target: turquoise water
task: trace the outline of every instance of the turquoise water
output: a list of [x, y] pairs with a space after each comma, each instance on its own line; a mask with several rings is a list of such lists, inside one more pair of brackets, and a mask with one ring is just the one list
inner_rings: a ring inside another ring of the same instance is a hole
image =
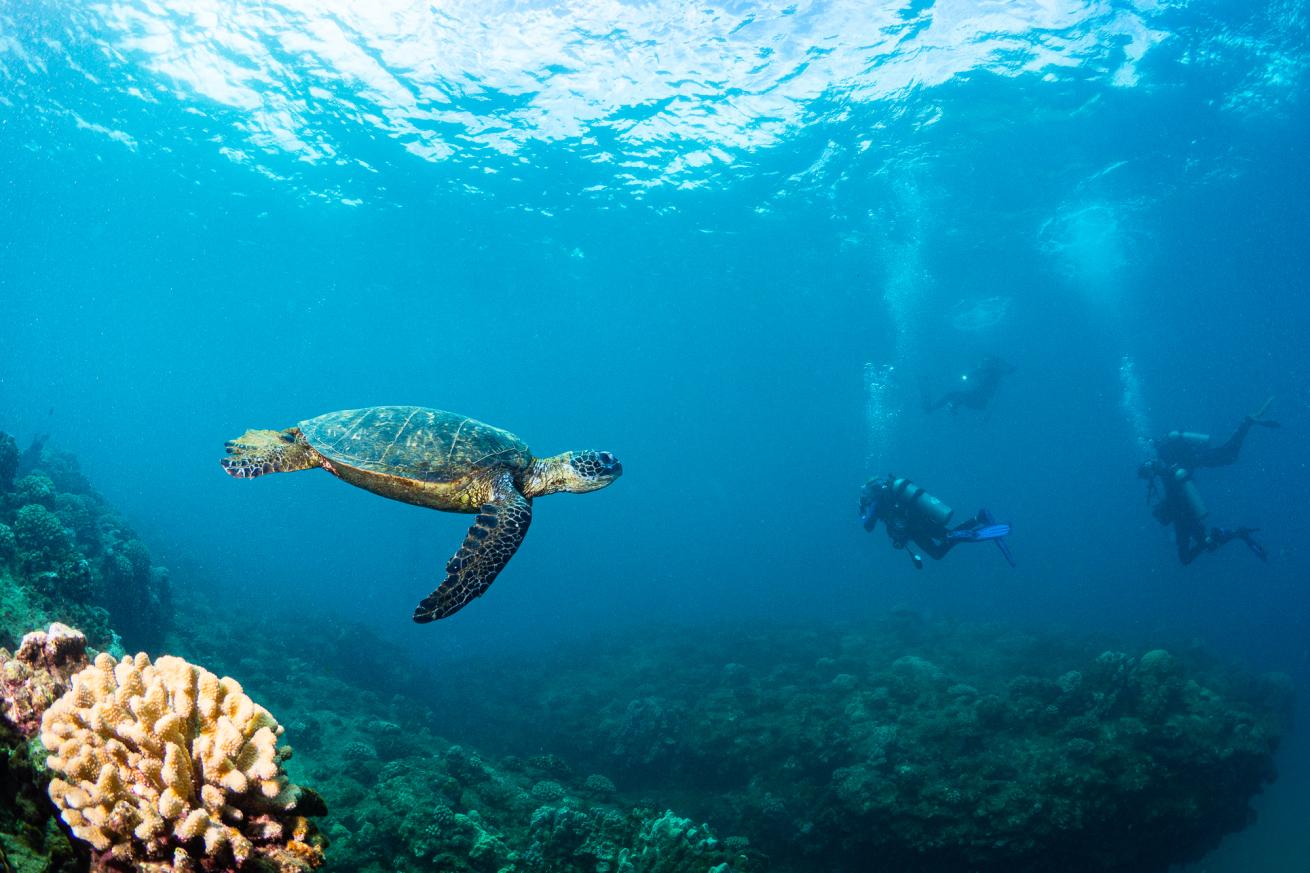
[[[433, 665], [479, 652], [536, 652], [607, 629], [784, 619], [860, 619], [902, 604], [942, 618], [997, 619], [1196, 641], [1235, 660], [1310, 682], [1303, 506], [1310, 404], [1306, 91], [1310, 10], [1304, 2], [516, 3], [33, 2], [0, 3], [0, 428], [26, 438], [43, 431], [71, 452], [196, 597], [361, 621]], [[384, 403], [449, 408], [515, 431], [541, 454], [594, 446], [617, 453], [627, 473], [603, 493], [542, 499], [527, 543], [489, 594], [447, 622], [415, 627], [408, 616], [462, 536], [467, 520], [386, 502], [315, 473], [234, 483], [217, 468], [223, 442], [250, 427], [282, 428], [325, 411]], [[1225, 434], [1270, 394], [1282, 430], [1253, 432], [1238, 465], [1206, 472], [1201, 482], [1215, 523], [1258, 527], [1272, 557], [1262, 565], [1237, 543], [1181, 568], [1134, 475], [1149, 437], [1176, 427]], [[890, 470], [912, 476], [964, 513], [984, 504], [1013, 524], [1014, 571], [988, 549], [961, 549], [921, 572], [857, 522], [855, 502], [865, 477]], [[1291, 738], [1259, 825], [1225, 845], [1204, 870], [1293, 870], [1310, 847], [1295, 823], [1310, 784], [1304, 738]], [[987, 353], [1016, 365], [986, 413], [921, 414], [919, 391], [942, 392]]]

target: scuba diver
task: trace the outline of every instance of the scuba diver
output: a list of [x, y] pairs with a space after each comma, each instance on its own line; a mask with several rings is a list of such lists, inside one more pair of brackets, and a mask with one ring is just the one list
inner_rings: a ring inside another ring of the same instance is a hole
[[1263, 417], [1273, 398], [1269, 397], [1256, 413], [1247, 416], [1228, 440], [1219, 446], [1211, 446], [1209, 435], [1191, 432], [1172, 431], [1164, 437], [1151, 440], [1157, 456], [1138, 467], [1138, 477], [1148, 481], [1148, 502], [1162, 491], [1161, 499], [1152, 507], [1152, 513], [1162, 525], [1173, 524], [1178, 556], [1181, 563], [1187, 566], [1202, 552], [1212, 552], [1235, 539], [1241, 539], [1259, 559], [1267, 561], [1267, 551], [1252, 535], [1259, 529], [1246, 527], [1230, 528], [1212, 527], [1207, 530], [1205, 522], [1208, 513], [1193, 478], [1193, 469], [1229, 465], [1237, 460], [1245, 438], [1253, 426], [1276, 428], [1281, 424]]
[[[947, 527], [954, 512], [951, 508], [906, 478], [889, 475], [881, 478], [871, 478], [865, 484], [860, 497], [860, 514], [866, 531], [872, 532], [880, 519], [885, 524], [895, 549], [906, 549], [907, 543], [912, 543], [934, 559], [940, 559], [959, 543], [992, 541], [997, 545], [1007, 562], [1013, 567], [1015, 563], [1005, 538], [1010, 532], [1010, 525], [996, 522], [989, 511], [984, 508], [974, 517], [952, 528]], [[912, 548], [906, 550], [917, 570], [924, 567], [922, 555]]]
[[997, 392], [1002, 378], [1013, 373], [1016, 368], [996, 356], [987, 356], [971, 371], [961, 376], [962, 386], [956, 390], [950, 391], [934, 402], [930, 400], [925, 390], [923, 400], [924, 412], [930, 413], [943, 406], [948, 407], [953, 414], [962, 406], [980, 411], [986, 409]]

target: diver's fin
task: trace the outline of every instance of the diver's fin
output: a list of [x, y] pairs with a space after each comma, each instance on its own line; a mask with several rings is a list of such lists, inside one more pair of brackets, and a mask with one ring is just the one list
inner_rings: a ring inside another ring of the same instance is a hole
[[992, 523], [976, 528], [954, 530], [948, 533], [947, 539], [962, 542], [978, 542], [997, 539], [1010, 534], [1010, 525], [1002, 523]]
[[511, 476], [506, 472], [495, 483], [492, 501], [482, 506], [460, 548], [447, 564], [445, 579], [430, 595], [422, 600], [414, 611], [413, 620], [418, 623], [427, 623], [452, 615], [473, 599], [483, 594], [519, 548], [531, 523], [531, 503], [515, 487]]
[[1239, 528], [1235, 533], [1236, 537], [1242, 539], [1248, 547], [1261, 561], [1268, 561], [1268, 554], [1266, 548], [1251, 535], [1259, 529], [1253, 528]]
[[1253, 424], [1265, 427], [1274, 428], [1281, 427], [1281, 423], [1277, 421], [1265, 419], [1264, 415], [1274, 399], [1276, 395], [1270, 395], [1256, 412], [1250, 414], [1245, 418]]
[[[1013, 568], [1016, 566], [1011, 550], [1002, 535], [992, 539], [1009, 565]], [[994, 517], [987, 508], [982, 508], [979, 512], [977, 518], [985, 526], [1004, 526], [1007, 534], [1011, 531], [1009, 525], [997, 525]]]

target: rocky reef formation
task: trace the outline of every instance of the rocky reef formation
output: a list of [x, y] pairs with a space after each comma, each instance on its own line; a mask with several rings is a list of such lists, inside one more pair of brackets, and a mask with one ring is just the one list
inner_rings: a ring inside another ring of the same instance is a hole
[[102, 652], [92, 665], [73, 676], [71, 688], [43, 714], [40, 741], [51, 753], [46, 763], [54, 773], [48, 792], [73, 834], [93, 847], [93, 869], [150, 871], [251, 870], [302, 871], [322, 866], [322, 847], [307, 816], [325, 812], [318, 797], [289, 782], [281, 766], [291, 751], [278, 743], [284, 729], [232, 679], [218, 677], [179, 658], [166, 656], [153, 663], [143, 654], [118, 660]]
[[69, 690], [73, 676], [88, 666], [85, 637], [80, 631], [55, 622], [47, 631], [35, 631], [25, 635], [14, 654], [0, 647], [0, 713], [4, 724], [26, 738], [34, 736], [40, 728], [42, 717], [49, 707]]
[[111, 647], [117, 635], [133, 648], [153, 648], [160, 643], [171, 622], [172, 603], [167, 569], [153, 565], [148, 549], [84, 478], [73, 456], [49, 449], [41, 437], [20, 454], [12, 436], [0, 432], [0, 582], [0, 644], [12, 644], [22, 633], [55, 619], [83, 630], [96, 647]]
[[1273, 756], [1291, 709], [1287, 682], [1231, 675], [1197, 653], [1107, 651], [1104, 642], [1017, 634], [993, 628], [934, 625], [902, 613], [878, 627], [825, 634], [784, 628], [646, 635], [640, 644], [613, 642], [578, 652], [575, 661], [519, 662], [479, 679], [477, 697], [451, 685], [437, 712], [459, 700], [470, 720], [495, 719], [497, 712], [514, 711], [517, 722], [496, 725], [517, 746], [547, 748], [581, 766], [609, 772], [625, 790], [659, 798], [682, 798], [682, 808], [729, 832], [743, 834], [770, 856], [769, 870], [869, 870], [869, 857], [899, 871], [1159, 871], [1200, 856], [1253, 819], [1248, 801], [1274, 776]]
[[727, 873], [752, 869], [745, 839], [718, 840], [710, 829], [666, 810], [620, 805], [609, 780], [596, 774], [581, 780], [561, 761], [548, 755], [526, 760], [509, 757], [494, 763], [456, 744], [435, 752], [383, 762], [370, 747], [354, 747], [355, 761], [330, 787], [339, 795], [356, 799], [346, 816], [333, 825], [333, 869], [367, 871], [523, 871], [527, 873], [683, 873]]
[[[241, 674], [245, 685], [281, 712], [296, 713], [285, 725], [298, 754], [289, 764], [295, 776], [313, 784], [328, 801], [330, 812], [321, 824], [330, 841], [326, 871], [430, 873], [738, 873], [764, 869], [744, 837], [720, 838], [707, 826], [674, 813], [663, 804], [622, 796], [605, 775], [577, 770], [556, 755], [493, 756], [437, 736], [431, 727], [435, 717], [417, 697], [427, 683], [402, 651], [362, 627], [321, 627], [314, 635], [279, 633], [276, 616], [253, 617], [247, 629], [250, 645], [239, 653], [207, 634], [179, 640], [195, 657]], [[187, 619], [187, 604], [180, 627], [200, 625]]]
[[[66, 873], [87, 868], [89, 853], [73, 844], [60, 827], [46, 792], [46, 778], [41, 750], [28, 741], [38, 732], [43, 713], [70, 688], [71, 676], [87, 666], [86, 639], [80, 632], [55, 623], [46, 631], [27, 633], [14, 654], [0, 647], [0, 872], [11, 873], [16, 870]], [[0, 462], [0, 478], [5, 472]]]

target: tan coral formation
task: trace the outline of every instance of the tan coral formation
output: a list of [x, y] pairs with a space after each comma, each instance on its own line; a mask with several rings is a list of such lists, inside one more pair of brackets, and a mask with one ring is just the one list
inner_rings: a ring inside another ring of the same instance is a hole
[[102, 652], [92, 665], [73, 676], [71, 689], [44, 714], [40, 740], [51, 753], [47, 764], [56, 773], [48, 792], [74, 834], [92, 845], [104, 870], [122, 866], [140, 870], [236, 870], [270, 866], [287, 872], [321, 865], [323, 852], [309, 822], [299, 813], [303, 790], [289, 783], [281, 766], [291, 749], [277, 745], [283, 728], [230, 677], [221, 678], [178, 657], [165, 656], [152, 663], [144, 653], [118, 661]]

